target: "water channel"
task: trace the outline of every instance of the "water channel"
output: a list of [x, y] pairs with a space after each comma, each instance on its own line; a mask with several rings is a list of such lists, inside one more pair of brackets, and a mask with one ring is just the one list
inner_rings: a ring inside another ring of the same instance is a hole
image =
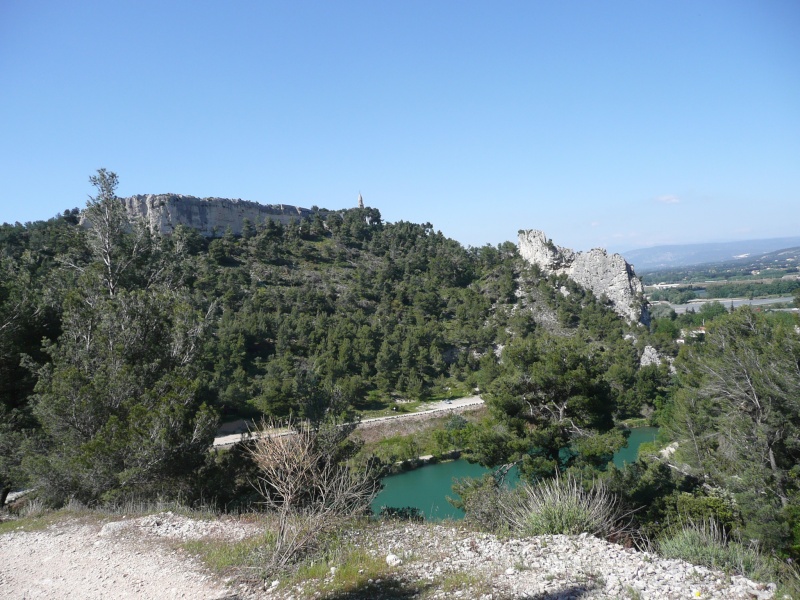
[[[426, 466], [400, 474], [389, 476], [383, 479], [384, 488], [375, 499], [373, 503], [373, 511], [377, 513], [382, 506], [405, 507], [409, 506], [420, 509], [427, 520], [460, 519], [464, 516], [463, 512], [455, 508], [445, 498], [454, 495], [451, 488], [454, 478], [479, 477], [489, 469], [460, 459]], [[627, 446], [615, 454], [613, 460], [614, 464], [620, 468], [627, 462], [635, 462], [639, 447], [644, 442], [654, 441], [658, 430], [652, 427], [632, 428]], [[510, 475], [512, 485], [516, 474], [513, 471]]]

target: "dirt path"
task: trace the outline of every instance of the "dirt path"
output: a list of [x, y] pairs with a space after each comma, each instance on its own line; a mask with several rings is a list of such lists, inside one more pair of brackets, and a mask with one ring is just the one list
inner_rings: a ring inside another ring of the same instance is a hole
[[237, 597], [235, 592], [209, 574], [197, 560], [176, 549], [168, 541], [176, 536], [154, 533], [154, 529], [170, 528], [180, 536], [191, 536], [191, 532], [183, 531], [175, 524], [182, 518], [171, 516], [105, 523], [83, 519], [53, 525], [42, 531], [16, 532], [0, 535], [0, 599], [78, 599], [82, 600], [129, 599], [177, 599], [218, 600]]

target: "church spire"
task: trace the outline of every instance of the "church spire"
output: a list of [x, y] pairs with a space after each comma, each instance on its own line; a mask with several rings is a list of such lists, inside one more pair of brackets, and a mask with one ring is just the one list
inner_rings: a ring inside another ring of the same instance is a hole
[[362, 208], [363, 210], [364, 206], [363, 199], [361, 193], [359, 193], [358, 200], [358, 208]]

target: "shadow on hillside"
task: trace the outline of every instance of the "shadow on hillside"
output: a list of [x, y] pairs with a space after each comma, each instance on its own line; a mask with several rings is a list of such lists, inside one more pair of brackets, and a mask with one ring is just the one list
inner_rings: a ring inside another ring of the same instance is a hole
[[381, 410], [387, 408], [387, 402], [384, 400], [376, 400], [368, 398], [364, 398], [354, 402], [355, 407], [360, 410], [369, 410], [376, 411]]
[[395, 579], [389, 578], [371, 584], [367, 583], [363, 584], [352, 590], [340, 592], [324, 596], [325, 600], [408, 600], [420, 598], [425, 591], [436, 586], [430, 583], [418, 584], [409, 584]]
[[594, 585], [580, 585], [567, 587], [556, 591], [539, 594], [533, 596], [525, 595], [513, 598], [509, 597], [508, 600], [577, 600], [595, 589]]
[[[352, 590], [324, 596], [325, 600], [406, 600], [419, 599], [427, 592], [435, 592], [437, 586], [435, 582], [420, 584], [409, 584], [393, 579], [384, 579], [380, 583], [364, 584]], [[498, 600], [577, 600], [594, 590], [595, 586], [591, 585], [579, 585], [566, 587], [555, 591], [534, 595], [511, 595], [494, 593], [492, 597]], [[461, 599], [467, 597], [462, 595]]]
[[[365, 582], [348, 591], [336, 592], [322, 596], [325, 600], [417, 600], [423, 597], [428, 597], [427, 593], [437, 592], [437, 582], [428, 582], [411, 584], [398, 579], [389, 578], [370, 583]], [[577, 600], [594, 590], [596, 586], [590, 584], [571, 586], [549, 592], [533, 595], [525, 594], [517, 595], [494, 592], [491, 597], [497, 600]], [[233, 594], [216, 600], [246, 600], [243, 596]], [[468, 598], [462, 593], [459, 597], [455, 593], [442, 597], [451, 597]]]

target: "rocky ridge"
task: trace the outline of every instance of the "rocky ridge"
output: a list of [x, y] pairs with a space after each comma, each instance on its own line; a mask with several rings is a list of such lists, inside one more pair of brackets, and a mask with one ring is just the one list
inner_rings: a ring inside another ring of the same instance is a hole
[[640, 358], [640, 366], [643, 367], [651, 365], [655, 365], [658, 366], [662, 364], [663, 357], [659, 354], [658, 350], [654, 346], [646, 345], [643, 350], [642, 354]]
[[616, 312], [631, 322], [640, 322], [645, 325], [649, 324], [650, 317], [644, 302], [644, 290], [641, 282], [635, 274], [631, 265], [619, 254], [608, 254], [606, 250], [598, 248], [585, 252], [576, 252], [570, 249], [557, 246], [540, 230], [531, 229], [519, 231], [518, 244], [520, 255], [531, 264], [537, 265], [546, 274], [566, 275], [582, 286], [590, 290], [597, 296], [605, 295], [612, 303]]
[[154, 234], [170, 235], [179, 224], [195, 229], [206, 237], [221, 236], [229, 227], [234, 235], [240, 235], [243, 229], [244, 221], [248, 220], [253, 224], [262, 223], [267, 219], [286, 224], [294, 220], [299, 220], [312, 217], [314, 213], [309, 209], [284, 204], [272, 205], [264, 205], [254, 202], [236, 199], [206, 198], [175, 194], [137, 195], [122, 199], [130, 219], [145, 223]]

